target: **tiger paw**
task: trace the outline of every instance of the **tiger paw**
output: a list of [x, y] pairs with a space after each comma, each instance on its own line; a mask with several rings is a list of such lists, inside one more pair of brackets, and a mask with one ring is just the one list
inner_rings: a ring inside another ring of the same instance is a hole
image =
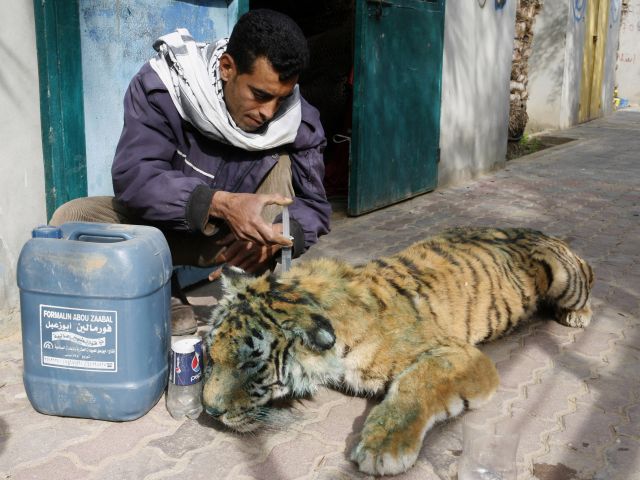
[[419, 450], [408, 452], [405, 451], [399, 454], [383, 449], [378, 450], [368, 447], [363, 440], [356, 446], [351, 455], [351, 460], [357, 463], [360, 471], [372, 475], [394, 475], [402, 473], [406, 471], [413, 466], [418, 456]]
[[398, 444], [399, 439], [393, 438], [395, 435], [389, 435], [384, 438], [375, 440], [371, 439], [363, 438], [360, 442], [353, 450], [351, 454], [351, 460], [357, 463], [360, 471], [372, 475], [394, 475], [402, 473], [406, 471], [414, 465], [419, 454], [420, 448], [408, 449]]
[[556, 318], [559, 323], [570, 327], [581, 328], [588, 326], [591, 320], [592, 314], [591, 308], [587, 306], [580, 310], [573, 310], [559, 309], [556, 313]]

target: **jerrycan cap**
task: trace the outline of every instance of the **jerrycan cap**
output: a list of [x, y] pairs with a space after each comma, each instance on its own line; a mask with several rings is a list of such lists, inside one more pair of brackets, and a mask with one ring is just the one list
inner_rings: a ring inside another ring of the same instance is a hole
[[32, 238], [47, 238], [62, 239], [62, 230], [57, 227], [45, 225], [41, 225], [32, 230]]

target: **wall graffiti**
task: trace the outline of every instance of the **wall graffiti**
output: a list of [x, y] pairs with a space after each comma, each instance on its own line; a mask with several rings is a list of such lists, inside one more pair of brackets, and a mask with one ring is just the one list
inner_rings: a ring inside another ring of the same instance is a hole
[[587, 0], [574, 0], [571, 2], [574, 19], [576, 22], [580, 22], [585, 19], [587, 4]]
[[[627, 13], [621, 18], [620, 25], [620, 33], [626, 36], [634, 37], [633, 43], [637, 42], [638, 33], [640, 32], [640, 0], [635, 0], [628, 8]], [[621, 0], [613, 0], [618, 4]]]
[[610, 3], [610, 20], [613, 25], [617, 23], [620, 16], [621, 8], [621, 0], [611, 0]]
[[[506, 4], [508, 0], [495, 0], [495, 10], [502, 10]], [[485, 5], [487, 0], [478, 0], [478, 3], [481, 8], [484, 8]]]
[[628, 64], [632, 64], [634, 65], [638, 63], [639, 57], [638, 59], [638, 54], [634, 53], [629, 53], [619, 52], [616, 57], [619, 64], [620, 63]]
[[622, 2], [619, 0], [614, 0], [616, 4], [621, 4], [616, 12], [619, 16], [620, 29], [619, 34], [619, 41], [615, 76], [618, 89], [618, 97], [622, 106], [625, 102], [634, 105], [640, 103], [640, 84], [638, 81], [640, 74], [640, 0], [630, 0]]

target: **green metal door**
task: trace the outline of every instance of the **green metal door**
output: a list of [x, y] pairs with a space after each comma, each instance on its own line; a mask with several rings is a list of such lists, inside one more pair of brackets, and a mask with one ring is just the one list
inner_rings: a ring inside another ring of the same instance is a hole
[[349, 214], [356, 215], [391, 204], [434, 189], [437, 182], [437, 164], [439, 156], [440, 110], [445, 0], [358, 0], [356, 4], [353, 122], [348, 206]]
[[69, 0], [62, 2], [39, 0], [33, 0], [34, 9], [40, 89], [41, 127], [45, 181], [47, 216], [49, 219], [57, 207], [69, 200], [87, 195], [87, 178], [81, 52], [78, 0]]

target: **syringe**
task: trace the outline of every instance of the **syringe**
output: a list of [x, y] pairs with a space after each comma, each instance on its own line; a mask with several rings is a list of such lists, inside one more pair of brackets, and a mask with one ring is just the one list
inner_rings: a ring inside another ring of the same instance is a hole
[[[292, 254], [292, 247], [282, 247], [281, 252], [282, 272], [287, 272], [291, 268]], [[288, 207], [284, 205], [282, 215], [283, 233], [283, 237], [291, 239], [290, 232], [290, 220]]]

